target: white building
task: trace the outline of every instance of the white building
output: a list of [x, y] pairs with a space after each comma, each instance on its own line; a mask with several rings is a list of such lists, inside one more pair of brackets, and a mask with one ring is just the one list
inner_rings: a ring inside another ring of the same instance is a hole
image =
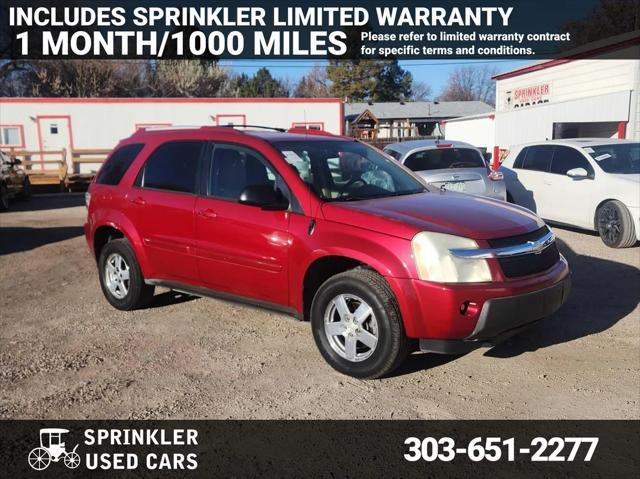
[[[111, 149], [122, 139], [129, 136], [141, 127], [181, 125], [260, 125], [284, 128], [298, 127], [323, 130], [336, 134], [341, 134], [343, 125], [343, 106], [340, 99], [255, 98], [247, 99], [209, 98], [0, 98], [0, 148], [4, 151], [18, 150], [41, 151]], [[67, 155], [67, 160], [71, 169], [71, 155]]]
[[445, 139], [450, 140], [454, 140], [467, 142], [486, 152], [493, 152], [493, 148], [495, 143], [495, 114], [492, 110], [491, 112], [457, 118], [442, 122], [444, 127]]
[[[495, 143], [502, 149], [507, 149], [512, 145], [539, 140], [584, 137], [623, 138], [640, 140], [640, 37], [636, 34], [625, 34], [605, 41], [588, 45], [582, 48], [577, 56], [541, 62], [497, 75], [496, 82]], [[607, 59], [614, 51], [619, 58], [625, 52], [627, 59]]]

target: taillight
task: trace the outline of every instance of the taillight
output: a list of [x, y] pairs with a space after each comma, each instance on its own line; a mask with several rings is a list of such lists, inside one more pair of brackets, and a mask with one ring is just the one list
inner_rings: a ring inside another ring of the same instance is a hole
[[499, 181], [504, 179], [504, 176], [502, 172], [496, 171], [491, 171], [488, 176], [489, 176], [489, 179], [493, 181]]
[[90, 192], [86, 192], [85, 195], [85, 204], [87, 208], [89, 207], [91, 199], [91, 194]]

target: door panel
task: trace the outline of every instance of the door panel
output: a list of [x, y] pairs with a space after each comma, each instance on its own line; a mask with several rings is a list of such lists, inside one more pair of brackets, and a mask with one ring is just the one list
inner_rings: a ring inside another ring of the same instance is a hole
[[288, 230], [290, 212], [286, 211], [271, 211], [238, 203], [241, 192], [249, 185], [268, 185], [279, 190], [281, 180], [274, 170], [259, 153], [239, 146], [219, 144], [215, 146], [210, 162], [209, 179], [206, 189], [208, 196], [196, 199], [196, 251], [199, 274], [202, 282], [212, 288], [238, 295], [284, 305], [288, 305], [288, 253], [292, 241]]
[[211, 198], [197, 198], [196, 203], [196, 251], [199, 273], [202, 281], [214, 289], [284, 305], [288, 304], [288, 252], [292, 241], [288, 232], [289, 212], [283, 211], [266, 211], [259, 208]]
[[186, 280], [191, 283], [198, 283], [197, 265], [194, 252], [195, 230], [195, 209], [198, 173], [201, 159], [206, 143], [199, 141], [175, 141], [160, 145], [150, 156], [139, 173], [134, 186], [127, 195], [127, 202], [135, 218], [150, 264], [154, 278]]
[[553, 154], [554, 147], [549, 145], [529, 147], [520, 168], [514, 169], [521, 191], [518, 192], [518, 203], [535, 212], [538, 216], [545, 217], [547, 211], [550, 207], [548, 199], [545, 195], [545, 178], [548, 174]]
[[[70, 127], [70, 119], [67, 117], [38, 117], [38, 122], [41, 145], [43, 151], [59, 151], [65, 148], [68, 156], [72, 146], [72, 141]], [[57, 169], [57, 166], [53, 164], [44, 164], [43, 169]], [[44, 157], [45, 160], [52, 158], [50, 157]]]
[[[585, 157], [580, 152], [573, 148], [564, 146], [557, 146], [554, 152], [550, 173], [545, 178], [545, 196], [552, 207], [547, 209], [545, 218], [550, 220], [582, 227], [592, 228], [596, 205], [598, 198], [596, 194], [593, 177], [595, 173], [593, 168]], [[566, 172], [575, 168], [583, 168], [590, 174], [591, 178], [575, 179], [567, 176]]]
[[169, 279], [174, 278], [185, 279], [192, 283], [197, 282], [197, 270], [193, 247], [195, 225], [194, 212], [196, 197], [192, 195], [138, 188], [133, 188], [127, 196], [129, 207], [135, 216], [139, 234], [140, 234], [155, 278]]

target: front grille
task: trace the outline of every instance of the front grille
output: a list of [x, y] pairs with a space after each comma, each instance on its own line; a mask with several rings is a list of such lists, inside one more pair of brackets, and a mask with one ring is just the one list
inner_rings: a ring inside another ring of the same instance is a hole
[[[554, 242], [539, 254], [529, 254], [517, 256], [499, 258], [498, 261], [505, 276], [509, 278], [513, 278], [531, 275], [545, 271], [557, 263], [559, 259], [559, 252], [556, 243]], [[549, 232], [548, 228], [545, 226], [535, 231], [521, 235], [505, 238], [494, 239], [487, 241], [492, 248], [500, 248], [522, 244], [539, 239]]]

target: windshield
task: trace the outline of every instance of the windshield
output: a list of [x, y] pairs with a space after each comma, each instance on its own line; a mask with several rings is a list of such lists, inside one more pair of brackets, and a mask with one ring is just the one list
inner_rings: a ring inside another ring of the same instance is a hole
[[302, 180], [322, 199], [328, 201], [348, 201], [419, 193], [427, 190], [422, 184], [393, 161], [374, 149], [359, 142], [338, 140], [314, 140], [310, 141], [291, 141], [273, 142], [274, 146], [279, 149], [288, 163], [295, 169]]
[[473, 149], [465, 148], [437, 147], [437, 148], [424, 150], [411, 154], [404, 162], [405, 166], [413, 171], [420, 171], [435, 170], [457, 168], [485, 168], [486, 166], [483, 158], [479, 152]]
[[621, 143], [617, 144], [613, 144], [585, 147], [584, 151], [588, 153], [602, 170], [608, 173], [621, 174], [640, 174], [640, 143]]

